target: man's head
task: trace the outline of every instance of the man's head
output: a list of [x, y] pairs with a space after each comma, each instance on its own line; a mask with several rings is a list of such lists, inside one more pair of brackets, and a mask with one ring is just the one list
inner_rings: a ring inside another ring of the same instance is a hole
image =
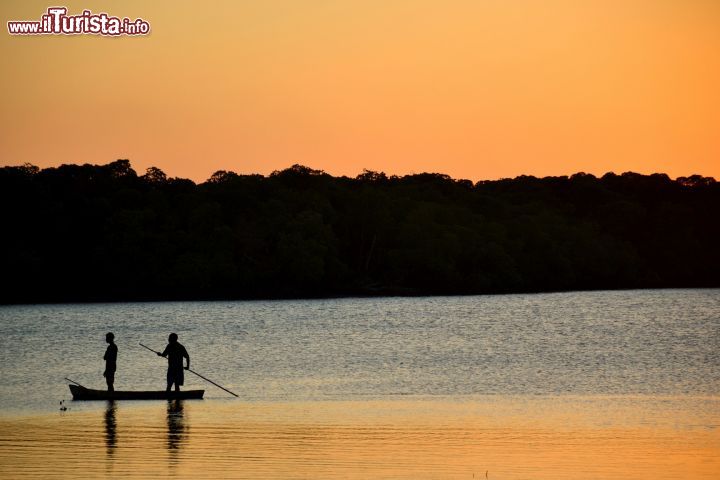
[[168, 338], [169, 342], [172, 343], [176, 343], [178, 339], [178, 335], [175, 333], [171, 333]]
[[112, 343], [114, 340], [114, 335], [112, 332], [108, 332], [106, 335], [106, 342], [108, 343]]

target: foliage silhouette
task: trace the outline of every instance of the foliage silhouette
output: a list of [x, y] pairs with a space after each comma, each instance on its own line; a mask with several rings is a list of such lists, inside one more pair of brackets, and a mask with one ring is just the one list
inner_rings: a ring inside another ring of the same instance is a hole
[[4, 232], [0, 239], [0, 262], [4, 278], [0, 303], [38, 302], [317, 297], [323, 296], [459, 294], [598, 289], [720, 286], [720, 223], [713, 216], [720, 208], [720, 183], [698, 175], [673, 180], [664, 174], [642, 175], [634, 173], [537, 178], [529, 176], [475, 183], [430, 173], [397, 177], [367, 170], [355, 178], [337, 177], [299, 165], [265, 176], [219, 171], [201, 185], [185, 179], [171, 178], [155, 166], [139, 177], [126, 159], [103, 165], [67, 165], [43, 170], [31, 165], [0, 168], [0, 213]]

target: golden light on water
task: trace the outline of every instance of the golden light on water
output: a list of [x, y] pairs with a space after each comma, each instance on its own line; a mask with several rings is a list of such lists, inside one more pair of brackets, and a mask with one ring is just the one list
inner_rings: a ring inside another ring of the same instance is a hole
[[284, 403], [194, 402], [133, 405], [126, 402], [93, 411], [70, 411], [63, 415], [0, 420], [0, 474], [3, 478], [44, 477], [76, 477], [81, 470], [87, 477], [105, 476], [135, 478], [174, 476], [180, 477], [293, 478], [479, 478], [501, 479], [591, 479], [595, 478], [652, 479], [712, 479], [720, 472], [720, 399], [689, 397], [485, 397], [449, 400], [427, 399]]

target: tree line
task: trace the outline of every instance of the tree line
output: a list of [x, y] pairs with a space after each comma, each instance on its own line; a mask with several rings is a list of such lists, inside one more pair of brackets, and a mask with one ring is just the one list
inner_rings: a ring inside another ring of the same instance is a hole
[[42, 169], [29, 165], [0, 168], [0, 258], [3, 280], [0, 303], [201, 299], [293, 298], [359, 295], [439, 295], [604, 289], [720, 286], [720, 185], [714, 179], [697, 175], [672, 179], [664, 174], [608, 173], [599, 178], [589, 174], [539, 178], [528, 176], [476, 183], [428, 173], [402, 176], [366, 171], [354, 178], [336, 177], [298, 164], [267, 176], [218, 171], [203, 184], [171, 177], [155, 167], [138, 176], [127, 159], [104, 165], [68, 165]]

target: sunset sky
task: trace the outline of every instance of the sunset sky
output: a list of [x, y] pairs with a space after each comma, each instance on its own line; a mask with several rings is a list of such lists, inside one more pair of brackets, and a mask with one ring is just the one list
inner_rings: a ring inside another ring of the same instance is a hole
[[[31, 163], [43, 167], [71, 163], [104, 163], [127, 157], [140, 174], [149, 166], [158, 166], [169, 175], [204, 181], [216, 170], [266, 174], [299, 163], [337, 175], [355, 176], [367, 168], [398, 175], [431, 171], [474, 180], [531, 175], [565, 175], [583, 171], [599, 175], [609, 171], [663, 172], [675, 177], [697, 173], [720, 178], [720, 3], [716, 0], [314, 0], [212, 1], [56, 1], [1, 1], [2, 32], [0, 38], [2, 107], [0, 111], [0, 165]], [[149, 21], [153, 33], [146, 37], [44, 36], [9, 36], [7, 20], [38, 20], [49, 6], [65, 5], [73, 15], [85, 9]]]

